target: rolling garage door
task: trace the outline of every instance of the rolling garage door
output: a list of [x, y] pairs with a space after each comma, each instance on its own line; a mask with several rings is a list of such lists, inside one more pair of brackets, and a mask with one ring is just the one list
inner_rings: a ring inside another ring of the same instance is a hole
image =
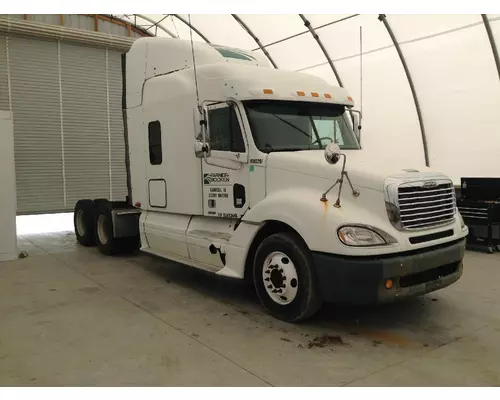
[[31, 37], [20, 37], [4, 34], [0, 39], [0, 107], [10, 107], [13, 113], [18, 214], [42, 213], [72, 210], [77, 200], [84, 198], [105, 198], [122, 201], [126, 194], [126, 176], [121, 107], [121, 56], [119, 51], [52, 40], [41, 40]]
[[8, 68], [6, 56], [6, 42], [5, 38], [0, 33], [0, 110], [10, 110], [9, 98], [8, 89]]

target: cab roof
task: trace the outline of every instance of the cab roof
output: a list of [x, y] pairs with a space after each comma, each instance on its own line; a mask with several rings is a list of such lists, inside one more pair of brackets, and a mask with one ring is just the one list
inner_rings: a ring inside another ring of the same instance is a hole
[[134, 107], [142, 103], [142, 91], [145, 81], [154, 77], [193, 69], [193, 48], [200, 85], [208, 86], [216, 85], [222, 88], [222, 94], [227, 98], [234, 98], [239, 100], [258, 99], [291, 100], [323, 102], [353, 106], [353, 101], [345, 89], [331, 85], [321, 78], [309, 74], [272, 68], [266, 58], [260, 53], [204, 43], [194, 42], [191, 48], [191, 41], [156, 37], [154, 38], [141, 38], [136, 40], [127, 54], [126, 69], [128, 107]]

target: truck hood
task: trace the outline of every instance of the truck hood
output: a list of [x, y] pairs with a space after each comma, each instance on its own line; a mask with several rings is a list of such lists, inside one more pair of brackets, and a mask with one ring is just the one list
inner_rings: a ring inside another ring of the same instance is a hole
[[[402, 177], [410, 179], [431, 179], [434, 177], [442, 177], [442, 174], [433, 173], [428, 167], [409, 165], [401, 165], [401, 162], [395, 161], [391, 162], [385, 159], [370, 159], [365, 152], [358, 150], [347, 150], [343, 152], [347, 155], [346, 169], [352, 182], [355, 187], [361, 187], [378, 191], [383, 191], [385, 178], [390, 177]], [[343, 162], [343, 158], [335, 165], [328, 164], [325, 159], [323, 150], [311, 150], [307, 151], [285, 152], [273, 152], [268, 155], [266, 164], [268, 168], [278, 169], [324, 178], [333, 182], [340, 177]]]

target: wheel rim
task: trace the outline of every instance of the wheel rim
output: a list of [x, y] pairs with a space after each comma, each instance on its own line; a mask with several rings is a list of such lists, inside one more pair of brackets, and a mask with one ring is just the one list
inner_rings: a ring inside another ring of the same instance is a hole
[[84, 213], [81, 209], [77, 211], [76, 216], [76, 229], [79, 236], [84, 236], [86, 232], [86, 228], [84, 218]]
[[273, 252], [266, 257], [262, 271], [262, 277], [266, 291], [273, 301], [281, 305], [286, 305], [291, 303], [297, 295], [299, 282], [296, 269], [290, 257], [284, 253], [280, 252]]
[[97, 229], [98, 237], [99, 241], [103, 244], [107, 244], [108, 240], [108, 235], [106, 229], [106, 218], [102, 213], [98, 218], [97, 225]]

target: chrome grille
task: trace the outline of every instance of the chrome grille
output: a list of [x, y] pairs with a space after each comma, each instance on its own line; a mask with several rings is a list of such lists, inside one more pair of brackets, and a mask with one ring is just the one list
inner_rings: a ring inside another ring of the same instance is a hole
[[452, 182], [438, 183], [429, 185], [428, 181], [420, 183], [413, 182], [410, 184], [405, 184], [398, 187], [398, 201], [401, 224], [404, 229], [412, 229], [429, 228], [454, 221], [456, 208], [455, 191]]

